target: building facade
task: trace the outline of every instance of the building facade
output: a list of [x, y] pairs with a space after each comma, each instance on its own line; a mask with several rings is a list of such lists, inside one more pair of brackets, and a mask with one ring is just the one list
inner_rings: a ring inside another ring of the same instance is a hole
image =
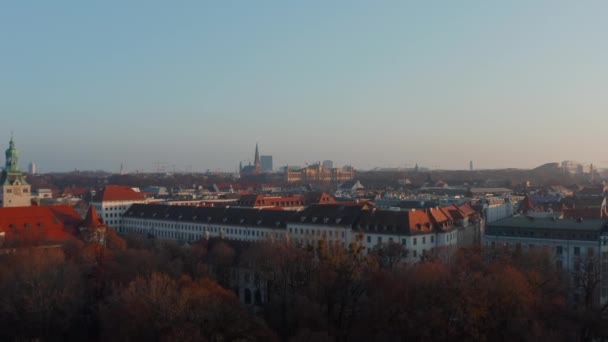
[[598, 286], [596, 296], [600, 304], [608, 303], [608, 228], [604, 220], [572, 220], [548, 218], [539, 218], [524, 216], [515, 216], [488, 224], [484, 237], [484, 246], [490, 249], [503, 248], [518, 251], [529, 251], [535, 249], [542, 249], [548, 252], [555, 263], [556, 267], [572, 274], [575, 287], [579, 286], [577, 276], [581, 270], [588, 266], [595, 268], [592, 272], [597, 272], [601, 279]]
[[121, 228], [121, 216], [134, 204], [148, 203], [145, 195], [127, 186], [107, 185], [101, 191], [97, 192], [91, 201], [91, 205], [94, 206], [104, 224], [108, 225], [116, 229], [119, 233], [123, 232]]
[[336, 184], [347, 181], [352, 181], [355, 177], [355, 170], [351, 167], [341, 169], [339, 168], [326, 169], [322, 164], [315, 164], [304, 168], [296, 170], [286, 166], [284, 177], [284, 181], [288, 183], [329, 183]]
[[122, 233], [132, 233], [156, 238], [186, 241], [194, 241], [206, 238], [219, 238], [238, 241], [284, 241], [303, 246], [316, 248], [320, 246], [348, 248], [354, 244], [362, 247], [365, 253], [392, 243], [400, 244], [403, 250], [403, 260], [413, 262], [431, 253], [451, 251], [460, 246], [459, 239], [474, 244], [474, 240], [461, 237], [461, 232], [477, 229], [477, 236], [483, 221], [478, 214], [468, 205], [422, 210], [403, 211], [377, 210], [366, 205], [333, 203], [311, 205], [300, 211], [270, 210], [254, 208], [230, 207], [224, 208], [214, 207], [171, 206], [155, 204], [134, 204], [124, 214], [120, 225]]

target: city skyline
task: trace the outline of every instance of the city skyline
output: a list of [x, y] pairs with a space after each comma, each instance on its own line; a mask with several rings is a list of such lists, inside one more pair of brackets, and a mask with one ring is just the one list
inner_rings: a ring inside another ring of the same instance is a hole
[[467, 169], [471, 159], [477, 169], [514, 167], [532, 168], [544, 163], [571, 160], [608, 166], [601, 147], [608, 99], [604, 96], [608, 51], [601, 43], [608, 26], [603, 17], [608, 4], [588, 1], [587, 7], [565, 2], [556, 7], [554, 2], [517, 2], [486, 4], [437, 4], [340, 2], [219, 4], [191, 2], [177, 6], [160, 2], [102, 2], [95, 4], [59, 1], [39, 4], [13, 3], [0, 5], [0, 35], [4, 37], [0, 110], [5, 128], [0, 133], [0, 145], [5, 147], [13, 130], [24, 164], [35, 161], [40, 172], [92, 169], [117, 170], [122, 162], [128, 170], [153, 170], [155, 162], [165, 162], [202, 171], [209, 169], [234, 170], [240, 161], [250, 158], [252, 144], [259, 142], [263, 154], [274, 155], [276, 165], [296, 165], [327, 159], [365, 169], [416, 164], [449, 169]]

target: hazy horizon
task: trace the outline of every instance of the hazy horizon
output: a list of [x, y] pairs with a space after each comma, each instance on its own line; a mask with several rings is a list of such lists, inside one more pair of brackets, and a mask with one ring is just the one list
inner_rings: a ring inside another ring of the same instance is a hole
[[572, 160], [608, 168], [608, 157], [602, 156], [605, 118], [608, 49], [603, 43], [608, 27], [606, 2], [575, 3], [556, 1], [492, 3], [423, 3], [350, 1], [291, 3], [275, 1], [253, 2], [209, 2], [105, 1], [94, 4], [74, 1], [0, 3], [1, 59], [0, 150], [6, 149], [13, 130], [23, 167], [34, 160], [40, 172], [101, 169], [117, 173], [122, 163], [127, 171], [155, 171], [159, 162], [177, 169], [234, 171], [240, 162], [252, 161], [256, 141], [262, 155], [273, 155], [275, 166], [298, 165], [329, 159], [339, 166], [350, 164], [357, 168], [425, 166], [446, 169], [467, 169], [472, 159], [476, 169], [533, 168], [548, 162]]

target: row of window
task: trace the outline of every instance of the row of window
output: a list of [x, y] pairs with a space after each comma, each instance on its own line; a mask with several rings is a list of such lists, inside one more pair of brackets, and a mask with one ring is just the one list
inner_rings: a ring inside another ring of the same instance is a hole
[[[276, 238], [280, 237], [280, 233], [258, 230], [229, 228], [211, 227], [191, 226], [181, 227], [184, 226], [175, 224], [175, 226], [179, 226], [182, 228], [188, 228], [187, 231], [179, 232], [181, 231], [166, 231], [161, 228], [175, 228], [173, 227], [155, 227], [161, 229], [153, 231], [156, 234], [172, 233], [170, 235], [162, 236], [161, 237], [182, 239], [186, 236], [195, 236], [202, 239], [207, 233], [217, 235], [232, 235], [244, 237], [253, 237], [268, 238], [272, 237]], [[152, 232], [149, 228], [136, 227], [126, 225], [124, 229], [125, 232], [133, 232], [142, 234]], [[188, 233], [190, 232], [198, 232], [196, 233]], [[173, 226], [173, 224], [169, 224], [168, 225]]]
[[[10, 194], [11, 193], [13, 192], [12, 189], [8, 188], [5, 188], [5, 192]], [[29, 193], [29, 190], [26, 188], [25, 188], [21, 190], [23, 191], [21, 192], [25, 193]]]
[[[568, 251], [568, 247], [560, 246], [555, 246], [555, 255], [561, 256]], [[549, 245], [528, 244], [528, 249], [531, 250], [537, 247], [539, 247], [547, 251], [551, 249]], [[522, 243], [516, 243], [512, 244], [508, 243], [502, 243], [501, 246], [508, 248], [513, 244], [517, 250], [522, 250]], [[575, 246], [572, 249], [572, 254], [575, 256], [581, 256], [581, 247]], [[591, 257], [595, 254], [595, 248], [587, 248], [587, 255]], [[496, 242], [492, 241], [490, 245], [492, 249], [496, 247]]]
[[566, 239], [589, 240], [596, 240], [599, 238], [599, 234], [593, 233], [583, 233], [561, 232], [543, 232], [523, 230], [490, 229], [488, 231], [489, 234], [503, 236], [512, 236], [533, 238], [556, 239]]
[[[157, 222], [141, 221], [130, 219], [124, 219], [123, 222], [128, 225], [144, 228], [147, 232], [149, 228], [166, 229], [174, 229], [197, 232], [205, 232], [209, 231], [210, 233], [219, 234], [223, 232], [230, 235], [245, 236], [250, 236], [265, 237], [270, 236], [267, 232], [251, 229], [227, 228], [223, 228], [212, 226], [203, 226], [191, 224], [182, 224], [163, 222]], [[289, 233], [294, 235], [297, 241], [306, 241], [306, 236], [314, 236], [345, 239], [345, 231], [339, 231], [308, 228], [289, 228]], [[415, 237], [411, 238], [411, 242], [414, 246], [418, 244], [419, 238], [422, 245], [427, 244], [427, 235], [420, 237]], [[455, 238], [456, 232], [451, 232], [446, 235], [447, 242]], [[383, 243], [383, 236], [376, 236], [376, 243], [380, 244]], [[435, 235], [428, 236], [430, 244], [435, 244]], [[372, 243], [372, 236], [367, 235], [367, 244]], [[407, 238], [401, 240], [402, 245], [407, 246]], [[394, 242], [392, 236], [388, 238], [388, 242]], [[298, 236], [303, 236], [303, 238], [298, 238]]]
[[289, 228], [289, 233], [298, 236], [296, 235], [326, 236], [326, 234], [330, 237], [334, 237], [334, 233], [335, 233], [335, 237], [339, 237], [339, 233], [341, 233], [341, 237], [344, 239], [345, 235], [344, 231], [340, 232], [332, 230], [327, 231], [323, 229], [293, 228]]

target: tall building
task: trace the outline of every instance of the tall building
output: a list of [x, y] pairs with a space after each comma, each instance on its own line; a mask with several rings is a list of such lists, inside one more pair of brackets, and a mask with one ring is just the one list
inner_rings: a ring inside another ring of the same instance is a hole
[[36, 172], [36, 164], [34, 162], [30, 162], [29, 167], [29, 173], [32, 174], [36, 174], [37, 170]]
[[331, 169], [335, 166], [332, 165], [334, 165], [332, 160], [324, 160], [322, 163], [323, 167], [326, 169]]
[[11, 138], [8, 148], [5, 153], [6, 159], [5, 167], [0, 178], [0, 207], [22, 207], [31, 205], [31, 186], [26, 181], [19, 167], [19, 156], [12, 137]]
[[261, 168], [263, 172], [269, 172], [273, 171], [273, 157], [269, 155], [265, 155], [260, 157], [261, 161]]

